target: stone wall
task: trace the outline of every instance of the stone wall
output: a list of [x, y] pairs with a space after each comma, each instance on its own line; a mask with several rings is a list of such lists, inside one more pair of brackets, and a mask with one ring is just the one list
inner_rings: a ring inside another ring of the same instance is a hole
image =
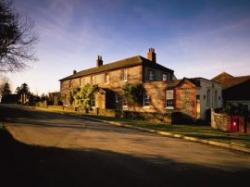
[[[90, 75], [85, 76], [77, 78], [71, 80], [67, 80], [61, 81], [61, 91], [60, 91], [63, 98], [65, 104], [69, 104], [66, 98], [69, 94], [70, 89], [82, 87], [87, 84], [95, 84], [103, 88], [108, 88], [114, 90], [118, 92], [121, 92], [124, 85], [128, 83], [133, 84], [142, 83], [143, 76], [143, 72], [141, 64], [137, 66], [135, 66], [126, 68], [127, 70], [127, 80], [123, 80], [121, 79], [122, 75], [122, 69], [118, 69], [104, 72], [98, 74]], [[109, 80], [105, 82], [105, 75], [109, 75]]]
[[192, 85], [187, 82], [183, 82], [182, 85], [178, 86], [175, 90], [175, 110], [183, 113], [188, 115], [193, 118], [196, 119], [196, 111], [197, 113], [196, 104], [196, 87]]
[[144, 83], [143, 85], [147, 94], [148, 95], [149, 95], [151, 99], [151, 103], [149, 106], [145, 106], [137, 105], [129, 106], [125, 108], [124, 109], [124, 110], [132, 112], [132, 111], [137, 112], [152, 112], [165, 113], [166, 111], [165, 105], [166, 97], [166, 90], [167, 86], [166, 82], [160, 81], [151, 81], [153, 82]]
[[163, 77], [163, 74], [166, 74], [167, 75], [167, 79], [170, 80], [174, 79], [173, 78], [173, 74], [169, 72], [165, 72], [159, 69], [149, 68], [151, 67], [145, 67], [144, 70], [144, 79], [146, 82], [149, 81], [149, 71], [153, 71], [154, 73], [154, 80], [157, 81], [161, 81]]
[[[221, 113], [216, 113], [212, 111], [211, 114], [211, 127], [214, 128], [219, 129], [225, 131], [231, 131], [231, 116], [227, 115], [229, 114]], [[250, 134], [250, 118], [248, 117], [249, 118], [245, 120], [244, 117], [240, 116], [233, 116], [236, 117], [238, 120], [238, 132], [243, 133], [245, 133]], [[245, 126], [246, 124], [246, 128]]]
[[226, 114], [216, 113], [212, 111], [211, 114], [211, 127], [217, 129], [219, 129], [225, 131], [229, 131], [230, 129], [230, 123], [231, 121], [230, 116], [229, 116]]

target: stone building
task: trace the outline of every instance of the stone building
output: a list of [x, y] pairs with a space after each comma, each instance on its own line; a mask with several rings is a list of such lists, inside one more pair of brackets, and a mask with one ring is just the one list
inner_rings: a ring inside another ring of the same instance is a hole
[[[70, 89], [82, 87], [87, 84], [98, 85], [98, 90], [94, 95], [92, 104], [93, 108], [104, 109], [113, 109], [120, 108], [124, 111], [137, 112], [163, 113], [181, 112], [186, 114], [195, 119], [204, 119], [207, 109], [222, 107], [222, 102], [221, 89], [220, 85], [212, 81], [202, 78], [195, 78], [191, 79], [185, 78], [181, 80], [177, 80], [174, 74], [174, 71], [157, 63], [155, 49], [150, 48], [147, 54], [147, 58], [140, 56], [135, 56], [117, 61], [112, 63], [104, 64], [101, 56], [98, 56], [96, 63], [96, 67], [78, 72], [74, 71], [73, 74], [60, 80], [61, 84], [61, 95], [64, 100], [64, 105], [69, 105], [69, 101], [66, 99], [69, 94]], [[122, 89], [127, 84], [142, 84], [144, 91], [142, 101], [142, 105], [132, 105], [127, 102]]]
[[178, 111], [182, 112], [190, 116], [195, 119], [206, 119], [208, 110], [211, 109], [221, 108], [223, 104], [222, 95], [222, 89], [221, 85], [213, 81], [203, 78], [199, 77], [197, 78], [183, 78], [182, 80], [170, 81], [167, 90], [167, 94], [166, 107]]
[[[69, 101], [66, 99], [69, 94], [71, 88], [78, 88], [88, 84], [96, 85], [101, 89], [95, 94], [93, 106], [97, 108], [104, 109], [112, 109], [116, 106], [113, 105], [120, 105], [124, 110], [129, 110], [135, 106], [127, 106], [127, 102], [123, 97], [122, 88], [127, 84], [142, 84], [157, 81], [164, 81], [162, 82], [170, 81], [176, 79], [174, 75], [174, 71], [161, 65], [156, 62], [156, 54], [154, 49], [151, 47], [147, 53], [147, 58], [140, 56], [135, 56], [117, 61], [112, 63], [104, 64], [101, 56], [98, 56], [96, 62], [96, 67], [84, 70], [78, 72], [74, 70], [72, 75], [66, 77], [60, 80], [60, 88], [61, 96], [65, 105], [69, 105]], [[150, 99], [145, 92], [143, 106], [139, 107], [138, 110], [142, 111], [153, 111], [149, 106]]]

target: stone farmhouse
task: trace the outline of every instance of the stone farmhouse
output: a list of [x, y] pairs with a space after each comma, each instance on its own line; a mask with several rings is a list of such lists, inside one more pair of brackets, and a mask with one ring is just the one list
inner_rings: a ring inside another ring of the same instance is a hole
[[[96, 67], [77, 72], [73, 70], [73, 74], [60, 80], [60, 90], [64, 105], [69, 105], [69, 101], [67, 99], [67, 95], [69, 95], [70, 89], [82, 87], [87, 84], [97, 85], [99, 89], [94, 94], [92, 98], [92, 105], [93, 109], [104, 110], [112, 110], [121, 109], [122, 111], [155, 113], [182, 112], [195, 119], [204, 119], [205, 117], [206, 110], [212, 107], [215, 108], [222, 106], [222, 90], [220, 85], [212, 81], [202, 78], [191, 78], [193, 79], [184, 78], [178, 81], [174, 75], [174, 71], [157, 63], [155, 50], [151, 47], [147, 53], [147, 58], [139, 55], [117, 61], [112, 63], [104, 64], [101, 56], [98, 56], [96, 62]], [[123, 94], [123, 87], [127, 84], [142, 84], [144, 88], [145, 92], [142, 99], [142, 105], [133, 105], [129, 104]]]

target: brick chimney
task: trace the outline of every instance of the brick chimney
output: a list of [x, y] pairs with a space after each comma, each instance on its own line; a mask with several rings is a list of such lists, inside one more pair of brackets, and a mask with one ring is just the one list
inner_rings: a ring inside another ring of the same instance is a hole
[[153, 48], [149, 48], [149, 50], [147, 54], [147, 59], [155, 63], [156, 63], [156, 56], [155, 49]]
[[78, 72], [75, 70], [73, 70], [73, 74], [76, 74]]
[[96, 66], [99, 67], [103, 65], [103, 63], [102, 56], [98, 55], [97, 58], [96, 62]]

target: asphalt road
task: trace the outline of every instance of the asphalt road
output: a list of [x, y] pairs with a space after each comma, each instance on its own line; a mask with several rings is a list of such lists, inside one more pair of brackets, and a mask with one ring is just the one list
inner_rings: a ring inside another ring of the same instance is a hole
[[[24, 177], [23, 182], [32, 186], [124, 186], [233, 186], [248, 183], [250, 175], [250, 154], [225, 149], [178, 139], [165, 137], [158, 135], [126, 128], [118, 127], [87, 119], [83, 117], [75, 117], [66, 115], [43, 112], [12, 105], [0, 105], [0, 118], [4, 123], [6, 128], [12, 137], [13, 141], [17, 141], [20, 152], [16, 153], [12, 149], [5, 158], [9, 162], [16, 159], [16, 164], [11, 164], [13, 172], [17, 170], [19, 162], [25, 162], [26, 159], [20, 160], [16, 158], [19, 155], [29, 155], [30, 163], [31, 167], [22, 167], [22, 173], [26, 173], [32, 178], [28, 184]], [[27, 160], [25, 166], [29, 164]]]

